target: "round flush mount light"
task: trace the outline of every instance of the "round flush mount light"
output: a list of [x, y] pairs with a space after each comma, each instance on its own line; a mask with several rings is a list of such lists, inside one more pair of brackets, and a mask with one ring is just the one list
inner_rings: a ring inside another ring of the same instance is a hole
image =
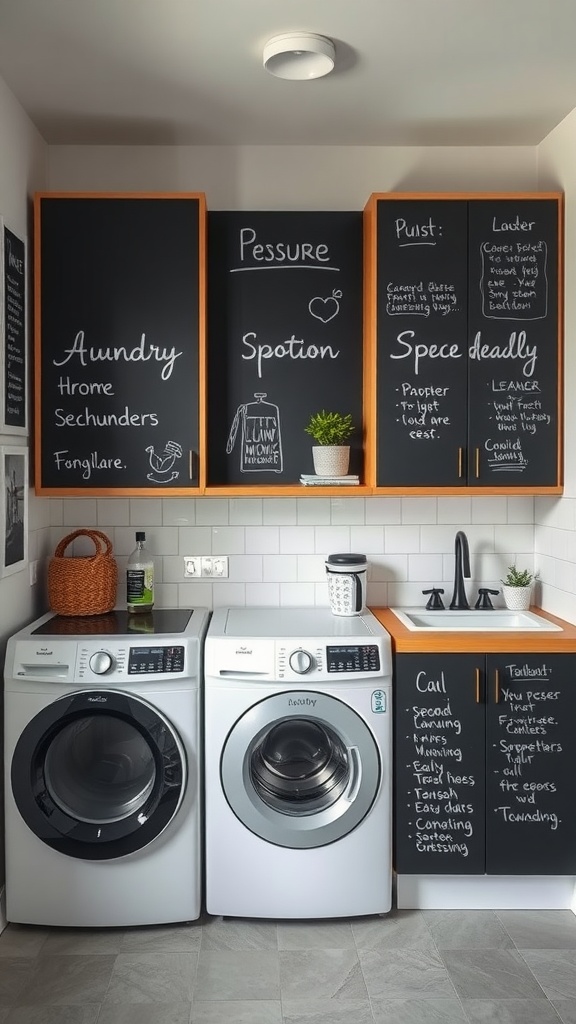
[[277, 35], [268, 40], [263, 49], [263, 64], [265, 69], [274, 76], [289, 80], [310, 80], [325, 76], [333, 70], [335, 62], [335, 46], [331, 39], [318, 34], [302, 32], [294, 32]]

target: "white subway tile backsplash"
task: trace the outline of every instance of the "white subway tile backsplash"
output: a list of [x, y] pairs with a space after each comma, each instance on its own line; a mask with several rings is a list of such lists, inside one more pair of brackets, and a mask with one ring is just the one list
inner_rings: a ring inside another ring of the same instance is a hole
[[401, 520], [404, 525], [432, 523], [437, 523], [437, 499], [434, 497], [405, 497], [401, 499]]
[[166, 608], [178, 607], [178, 587], [176, 583], [155, 583], [155, 607]]
[[384, 543], [385, 553], [399, 553], [404, 552], [409, 553], [418, 552], [420, 549], [420, 527], [415, 525], [411, 526], [386, 526], [384, 529]]
[[315, 538], [314, 527], [310, 526], [291, 527], [287, 526], [280, 528], [280, 553], [285, 554], [313, 553], [315, 549]]
[[203, 526], [227, 525], [229, 521], [229, 501], [224, 498], [203, 497], [197, 501], [196, 508], [196, 525]]
[[99, 526], [120, 526], [129, 525], [130, 521], [130, 503], [128, 498], [97, 498], [97, 521]]
[[331, 521], [331, 506], [329, 498], [297, 499], [297, 517], [298, 525], [328, 525]]
[[368, 562], [368, 580], [376, 582], [399, 581], [408, 579], [408, 555], [403, 553], [401, 554], [387, 553], [383, 555], [371, 555]]
[[280, 606], [309, 606], [314, 604], [315, 598], [315, 588], [313, 583], [280, 583]]
[[197, 527], [178, 527], [179, 539], [179, 545], [178, 552], [182, 555], [208, 555], [212, 554], [212, 530], [208, 527]]
[[530, 496], [509, 496], [507, 500], [507, 519], [508, 523], [517, 523], [534, 524], [534, 498]]
[[245, 550], [245, 532], [244, 528], [237, 526], [224, 527], [222, 526], [216, 526], [212, 528], [212, 554], [220, 555], [244, 554]]
[[215, 581], [213, 585], [213, 607], [240, 606], [244, 606], [246, 602], [245, 584], [226, 581]]
[[367, 586], [367, 605], [374, 608], [383, 607], [387, 607], [389, 603], [388, 590], [388, 584], [377, 582], [371, 583], [370, 581]]
[[494, 528], [494, 541], [496, 550], [509, 551], [513, 551], [532, 554], [534, 549], [534, 527], [530, 525], [514, 524], [516, 525], [505, 525], [497, 524]]
[[162, 508], [163, 524], [166, 526], [193, 526], [196, 521], [196, 501], [194, 498], [181, 497], [177, 498], [164, 498], [162, 502]]
[[378, 496], [366, 499], [365, 506], [365, 524], [397, 525], [402, 522], [402, 497], [382, 497]]
[[49, 509], [49, 526], [58, 526], [63, 524], [64, 520], [64, 513], [63, 509], [64, 503], [63, 499], [52, 498], [48, 499]]
[[228, 565], [229, 569], [229, 580], [233, 582], [255, 582], [262, 581], [263, 577], [262, 555], [242, 555], [234, 554], [229, 557]]
[[151, 556], [176, 555], [179, 549], [179, 538], [178, 527], [152, 527], [146, 531], [146, 546]]
[[230, 498], [229, 519], [230, 525], [237, 526], [255, 526], [263, 523], [263, 498]]
[[297, 498], [269, 498], [263, 500], [263, 523], [267, 525], [297, 525]]
[[330, 499], [331, 503], [331, 521], [333, 525], [350, 525], [363, 524], [365, 521], [365, 502], [363, 498], [344, 498], [334, 497]]
[[277, 554], [280, 550], [279, 527], [273, 526], [261, 526], [257, 527], [245, 527], [245, 550], [247, 554], [266, 554], [264, 553]]
[[315, 536], [314, 540], [315, 548], [315, 552], [326, 557], [330, 554], [339, 553], [351, 552], [350, 527], [346, 526], [317, 526], [315, 529]]
[[280, 603], [280, 585], [277, 583], [264, 583], [262, 582], [254, 583], [246, 582], [245, 595], [246, 605], [252, 607], [278, 607]]
[[506, 523], [508, 520], [508, 503], [506, 497], [490, 496], [479, 496], [472, 499], [471, 506], [471, 522], [475, 524], [485, 524]]
[[63, 524], [74, 528], [87, 526], [92, 527], [96, 526], [97, 520], [97, 510], [96, 499], [92, 498], [68, 498], [63, 504]]
[[212, 592], [212, 582], [200, 580], [180, 583], [178, 585], [178, 607], [192, 608], [197, 607], [203, 607], [211, 609], [213, 607]]
[[374, 553], [381, 554], [384, 550], [384, 527], [378, 526], [352, 526], [350, 529], [350, 551], [357, 553], [363, 553], [367, 555]]
[[408, 581], [420, 581], [428, 583], [432, 586], [443, 579], [442, 575], [443, 567], [441, 554], [410, 554], [408, 557]]
[[472, 521], [472, 498], [469, 496], [455, 496], [451, 497], [440, 497], [437, 499], [438, 509], [437, 522], [440, 524], [452, 524], [458, 527], [464, 527]]
[[263, 578], [264, 582], [270, 582], [297, 581], [297, 574], [298, 561], [296, 555], [263, 555]]
[[316, 555], [299, 555], [297, 558], [297, 577], [299, 581], [318, 582], [326, 579], [326, 573], [325, 560], [322, 556]]
[[130, 524], [134, 526], [143, 528], [154, 525], [158, 526], [162, 524], [162, 498], [130, 498]]

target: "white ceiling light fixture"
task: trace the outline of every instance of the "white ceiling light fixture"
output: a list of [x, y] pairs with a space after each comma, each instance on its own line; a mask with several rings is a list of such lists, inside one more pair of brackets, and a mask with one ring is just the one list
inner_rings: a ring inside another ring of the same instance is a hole
[[265, 69], [274, 76], [289, 80], [311, 80], [327, 75], [333, 70], [335, 62], [335, 47], [332, 40], [324, 36], [307, 32], [293, 32], [277, 35], [268, 40], [263, 49], [263, 64]]

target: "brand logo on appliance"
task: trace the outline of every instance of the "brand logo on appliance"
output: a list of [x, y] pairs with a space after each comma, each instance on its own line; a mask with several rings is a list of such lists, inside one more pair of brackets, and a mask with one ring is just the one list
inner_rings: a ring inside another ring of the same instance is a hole
[[107, 702], [108, 698], [104, 696], [100, 695], [96, 696], [90, 696], [87, 698], [88, 702]]
[[372, 712], [378, 714], [386, 713], [386, 693], [380, 689], [372, 692], [371, 703]]
[[288, 700], [288, 706], [310, 706], [315, 707], [317, 700], [307, 697], [305, 698], [294, 699], [290, 698]]
[[45, 648], [41, 648], [35, 652], [37, 656], [51, 656], [53, 653], [53, 649]]
[[235, 653], [237, 654], [244, 655], [250, 655], [253, 653], [252, 649], [245, 646], [244, 646], [237, 648]]

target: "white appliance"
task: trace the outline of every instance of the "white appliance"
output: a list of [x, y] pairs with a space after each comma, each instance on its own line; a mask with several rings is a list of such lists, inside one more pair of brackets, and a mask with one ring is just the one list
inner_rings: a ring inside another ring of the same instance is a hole
[[8, 642], [5, 669], [5, 768], [7, 917], [10, 922], [55, 926], [125, 926], [158, 924], [199, 918], [201, 901], [201, 724], [200, 693], [204, 638], [210, 614], [206, 609], [157, 609], [153, 613], [133, 615], [118, 610], [102, 616], [75, 618], [45, 615], [14, 635]]
[[267, 918], [321, 918], [386, 913], [391, 907], [392, 862], [391, 782], [392, 762], [391, 697], [391, 648], [389, 635], [370, 612], [351, 618], [337, 618], [324, 608], [222, 608], [213, 613], [205, 643], [205, 774], [206, 910], [215, 915]]

